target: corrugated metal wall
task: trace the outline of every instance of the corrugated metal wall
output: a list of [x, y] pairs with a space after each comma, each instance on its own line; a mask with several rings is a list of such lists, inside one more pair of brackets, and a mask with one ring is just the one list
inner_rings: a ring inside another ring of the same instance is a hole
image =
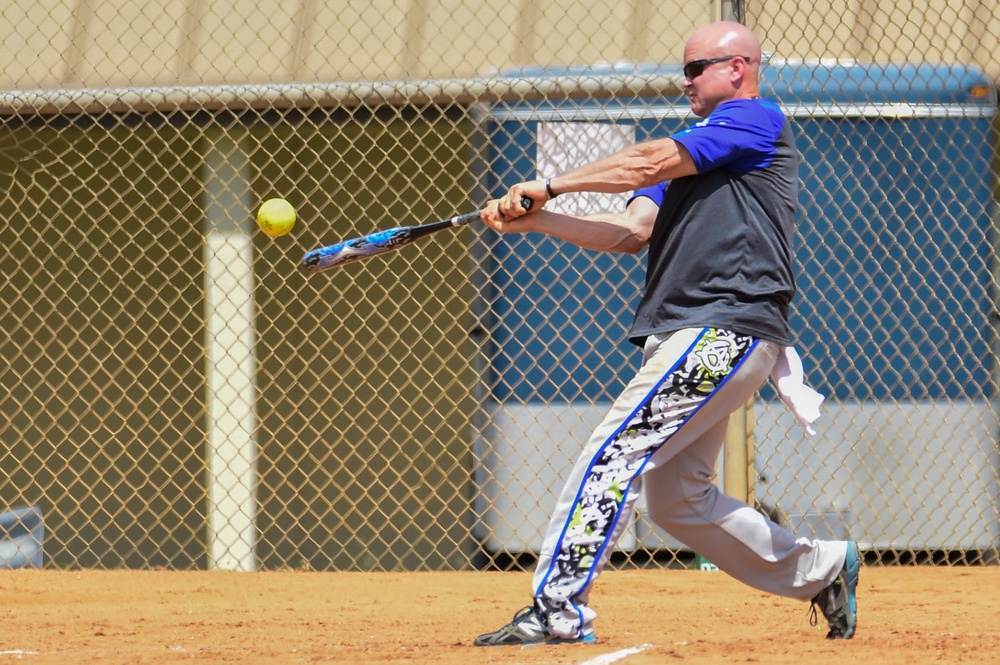
[[[333, 3], [311, 0], [7, 0], [0, 22], [0, 88], [119, 87], [291, 81], [341, 81], [476, 76], [527, 64], [549, 67], [601, 61], [665, 62], [681, 59], [684, 39], [694, 27], [721, 17], [725, 3], [714, 0], [697, 3], [643, 0], [519, 1], [352, 0]], [[994, 76], [1000, 75], [1000, 3], [995, 0], [933, 0], [905, 3], [876, 0], [765, 1], [748, 3], [744, 21], [762, 36], [765, 48], [785, 57], [964, 62], [978, 64]]]

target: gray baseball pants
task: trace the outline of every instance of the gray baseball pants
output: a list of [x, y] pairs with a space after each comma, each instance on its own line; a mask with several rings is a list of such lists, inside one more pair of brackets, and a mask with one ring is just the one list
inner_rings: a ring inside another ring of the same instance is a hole
[[712, 480], [731, 414], [750, 399], [768, 377], [782, 348], [775, 343], [714, 328], [684, 330], [646, 340], [642, 365], [589, 440], [568, 478], [548, 527], [533, 581], [536, 612], [552, 634], [570, 639], [590, 630], [596, 613], [588, 604], [589, 592], [624, 530], [631, 522], [639, 490], [644, 487], [649, 517], [659, 526], [735, 578], [765, 592], [809, 601], [837, 577], [846, 559], [846, 542], [800, 539], [742, 501], [723, 494]]

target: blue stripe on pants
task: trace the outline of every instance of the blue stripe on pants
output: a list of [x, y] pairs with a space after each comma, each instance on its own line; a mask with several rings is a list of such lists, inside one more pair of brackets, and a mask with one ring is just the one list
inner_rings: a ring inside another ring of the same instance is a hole
[[550, 525], [550, 534], [558, 528], [558, 538], [546, 554], [551, 557], [544, 574], [536, 585], [535, 608], [554, 633], [569, 636], [575, 630], [567, 623], [574, 622], [576, 632], [588, 621], [587, 614], [581, 605], [622, 529], [618, 528], [623, 517], [630, 517], [634, 503], [633, 483], [637, 481], [650, 457], [674, 435], [711, 397], [737, 367], [754, 344], [753, 338], [707, 327], [699, 332], [693, 342], [641, 398], [636, 405], [592, 454], [565, 519]]

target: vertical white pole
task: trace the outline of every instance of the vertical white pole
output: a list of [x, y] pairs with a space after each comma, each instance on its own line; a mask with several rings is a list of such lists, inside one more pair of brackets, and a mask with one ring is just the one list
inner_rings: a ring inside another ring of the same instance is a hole
[[255, 495], [256, 422], [254, 377], [256, 369], [254, 329], [252, 219], [250, 213], [249, 168], [247, 154], [230, 130], [216, 126], [209, 133], [204, 165], [205, 205], [204, 233], [205, 237], [207, 394], [208, 542], [209, 569], [255, 571]]

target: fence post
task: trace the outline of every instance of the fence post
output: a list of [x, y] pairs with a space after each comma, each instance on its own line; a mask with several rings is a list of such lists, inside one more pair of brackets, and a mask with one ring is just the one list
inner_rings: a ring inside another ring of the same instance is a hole
[[723, 461], [723, 483], [725, 493], [752, 505], [755, 500], [754, 455], [754, 411], [752, 399], [731, 415], [729, 422], [724, 446]]
[[741, 23], [745, 23], [745, 0], [721, 0], [721, 10], [720, 15], [722, 20], [735, 21]]

